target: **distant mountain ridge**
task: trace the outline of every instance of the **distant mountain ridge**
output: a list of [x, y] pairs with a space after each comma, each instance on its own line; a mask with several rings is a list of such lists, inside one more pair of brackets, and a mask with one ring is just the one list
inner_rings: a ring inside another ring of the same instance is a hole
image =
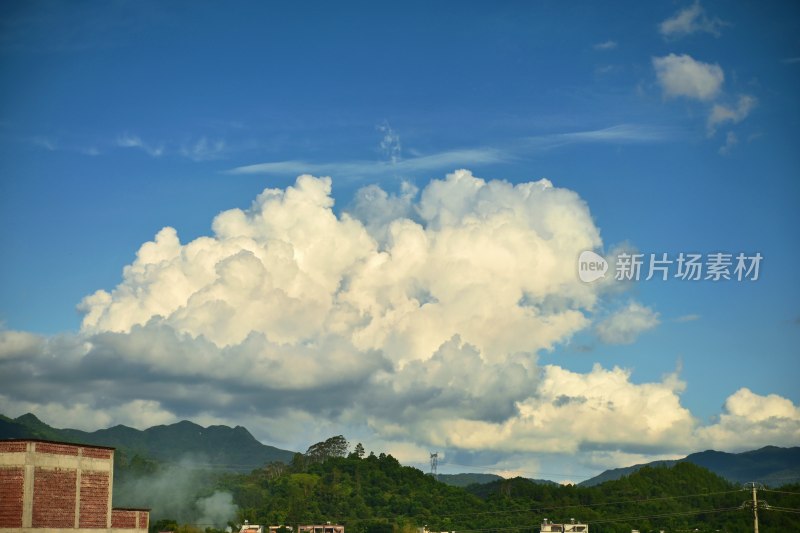
[[[483, 473], [460, 473], [458, 474], [438, 474], [437, 477], [439, 481], [452, 486], [464, 488], [474, 484], [483, 484], [492, 483], [496, 481], [506, 479], [499, 475]], [[536, 484], [553, 485], [558, 485], [557, 483], [549, 480], [528, 478], [528, 480]]]
[[484, 484], [503, 479], [501, 476], [495, 474], [477, 473], [459, 473], [457, 474], [438, 474], [437, 479], [441, 482], [451, 486], [459, 487], [463, 488], [473, 484]]
[[691, 454], [682, 459], [658, 461], [621, 468], [608, 470], [595, 477], [577, 484], [581, 486], [593, 486], [629, 475], [644, 467], [672, 466], [681, 462], [688, 462], [705, 468], [734, 483], [758, 482], [771, 486], [778, 486], [790, 483], [800, 482], [800, 447], [783, 448], [774, 446], [767, 446], [761, 449], [738, 453], [731, 453], [709, 450]]
[[169, 425], [161, 425], [142, 430], [120, 425], [91, 432], [72, 429], [53, 428], [29, 413], [13, 419], [0, 415], [0, 439], [17, 438], [32, 438], [99, 445], [117, 448], [129, 456], [138, 455], [165, 462], [176, 462], [187, 459], [211, 468], [242, 472], [247, 472], [271, 462], [290, 462], [295, 452], [259, 443], [245, 427], [211, 426], [206, 428], [188, 421], [183, 421]]
[[[120, 425], [91, 432], [72, 429], [59, 429], [49, 426], [30, 413], [13, 419], [0, 415], [0, 439], [28, 438], [92, 444], [117, 448], [130, 458], [136, 455], [160, 461], [173, 463], [188, 459], [208, 468], [241, 472], [248, 472], [271, 462], [291, 462], [295, 452], [261, 444], [245, 427], [211, 426], [205, 428], [187, 420], [169, 425], [161, 425], [142, 430]], [[680, 460], [659, 461], [608, 470], [577, 485], [589, 487], [627, 476], [644, 467], [672, 466], [681, 462], [688, 462], [705, 468], [734, 483], [759, 482], [773, 487], [800, 481], [800, 447], [785, 448], [768, 446], [760, 449], [739, 453], [729, 453], [710, 450], [692, 454]], [[473, 484], [488, 484], [504, 478], [493, 474], [439, 474], [440, 481], [449, 485], [464, 487]], [[547, 484], [556, 482], [536, 479], [534, 483]]]

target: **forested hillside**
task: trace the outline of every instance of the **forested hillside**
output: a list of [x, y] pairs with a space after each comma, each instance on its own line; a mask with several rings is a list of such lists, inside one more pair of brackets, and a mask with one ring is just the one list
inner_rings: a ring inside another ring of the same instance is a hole
[[[345, 456], [334, 454], [297, 454], [290, 465], [274, 463], [246, 475], [228, 474], [218, 479], [215, 490], [229, 492], [238, 508], [237, 520], [263, 524], [294, 524], [329, 521], [346, 525], [348, 533], [371, 533], [410, 532], [423, 525], [432, 531], [537, 531], [543, 518], [564, 522], [572, 518], [589, 523], [591, 532], [629, 532], [633, 529], [675, 531], [682, 530], [742, 532], [752, 532], [752, 509], [741, 505], [752, 498], [751, 492], [691, 463], [680, 463], [670, 467], [645, 467], [627, 477], [592, 487], [542, 485], [523, 478], [496, 481], [481, 485], [475, 484], [464, 489], [444, 484], [416, 469], [402, 466], [392, 455], [365, 455], [363, 449]], [[800, 506], [800, 485], [788, 485], [776, 490], [759, 490], [759, 497], [768, 501], [771, 507], [759, 510], [762, 531], [800, 531]]]
[[[439, 481], [417, 469], [401, 465], [392, 455], [367, 453], [359, 443], [352, 449], [342, 435], [311, 445], [304, 454], [294, 453], [287, 462], [257, 459], [263, 451], [244, 428], [201, 427], [187, 422], [140, 431], [119, 427], [92, 433], [52, 429], [31, 415], [12, 420], [0, 417], [6, 437], [31, 437], [69, 440], [122, 439], [123, 448], [117, 449], [114, 484], [114, 506], [152, 507], [152, 530], [223, 531], [226, 525], [234, 527], [246, 520], [259, 524], [293, 524], [328, 521], [345, 524], [347, 533], [411, 533], [426, 525], [430, 531], [498, 531], [534, 533], [544, 518], [559, 522], [573, 518], [589, 523], [591, 533], [643, 531], [717, 531], [749, 533], [753, 530], [752, 508], [741, 504], [751, 501], [751, 492], [689, 461], [644, 467], [619, 479], [592, 486], [564, 486], [521, 478], [503, 479], [496, 476], [461, 476], [460, 480], [491, 481], [458, 487]], [[763, 506], [759, 511], [761, 531], [800, 531], [800, 484], [771, 485], [757, 492]], [[226, 471], [218, 466], [242, 466], [256, 462], [261, 465], [247, 473]], [[744, 455], [751, 457], [794, 451], [767, 448]], [[158, 445], [171, 451], [155, 455]], [[193, 452], [174, 460], [180, 450]], [[785, 460], [775, 462], [782, 469]]]

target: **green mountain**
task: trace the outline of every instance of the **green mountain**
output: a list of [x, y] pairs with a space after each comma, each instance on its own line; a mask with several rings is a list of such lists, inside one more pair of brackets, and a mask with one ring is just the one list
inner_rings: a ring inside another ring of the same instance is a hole
[[1, 415], [0, 416], [0, 438], [4, 439], [21, 438], [29, 437], [29, 431], [23, 426], [17, 423], [13, 420]]
[[[142, 431], [121, 425], [92, 432], [53, 428], [30, 413], [13, 419], [0, 415], [0, 438], [31, 438], [92, 444], [115, 447], [121, 452], [117, 454], [126, 463], [135, 457], [171, 463], [189, 459], [199, 466], [228, 471], [247, 472], [271, 462], [289, 463], [295, 453], [259, 443], [244, 427], [212, 426], [205, 428], [188, 421], [152, 427]], [[772, 487], [800, 481], [800, 447], [786, 448], [768, 446], [761, 449], [735, 454], [709, 450], [693, 454], [676, 461], [660, 461], [609, 470], [591, 479], [581, 482], [580, 486], [589, 487], [630, 475], [644, 467], [672, 466], [683, 461], [704, 467], [731, 482], [740, 483], [756, 481]], [[503, 479], [493, 474], [439, 474], [439, 480], [451, 486], [465, 487], [474, 483], [485, 484]], [[546, 480], [531, 480], [535, 483], [553, 483]]]
[[[305, 455], [280, 450], [288, 461], [275, 463], [269, 455], [253, 456], [274, 450], [259, 443], [245, 429], [216, 426], [205, 428], [188, 421], [141, 431], [123, 426], [92, 432], [53, 428], [29, 414], [13, 420], [0, 416], [0, 438], [39, 438], [115, 446], [131, 459], [115, 478], [114, 505], [151, 507], [153, 527], [173, 519], [184, 524], [200, 524], [207, 509], [224, 507], [235, 527], [246, 520], [259, 524], [286, 524], [335, 522], [345, 525], [349, 533], [414, 533], [424, 525], [431, 531], [503, 531], [507, 533], [533, 533], [545, 517], [557, 523], [574, 519], [589, 524], [591, 531], [607, 533], [639, 531], [721, 531], [737, 533], [752, 532], [752, 511], [742, 503], [751, 500], [751, 492], [687, 460], [660, 466], [643, 466], [623, 477], [592, 486], [544, 484], [535, 480], [496, 478], [487, 483], [472, 483], [490, 478], [479, 475], [455, 477], [471, 483], [464, 489], [446, 484], [383, 453], [364, 457], [362, 447], [347, 455], [347, 443], [326, 453], [310, 453], [329, 441], [312, 446]], [[743, 454], [704, 452], [689, 457], [740, 476], [768, 470], [773, 473], [791, 471], [795, 450], [770, 447]], [[759, 491], [759, 501], [770, 503], [758, 511], [762, 531], [800, 531], [800, 483]], [[192, 464], [174, 462], [189, 455], [195, 457]]]
[[[742, 533], [752, 531], [752, 511], [741, 504], [752, 497], [749, 492], [701, 467], [684, 461], [669, 467], [645, 467], [626, 477], [591, 487], [544, 485], [525, 478], [501, 479], [462, 488], [446, 485], [417, 469], [400, 465], [390, 454], [363, 458], [351, 454], [317, 463], [295, 461], [279, 472], [263, 469], [220, 479], [214, 489], [228, 492], [239, 509], [238, 520], [260, 524], [307, 523], [331, 520], [344, 525], [350, 533], [411, 533], [424, 525], [431, 531], [503, 531], [509, 533], [531, 533], [537, 531], [544, 518], [560, 523], [575, 519], [590, 525], [590, 530], [606, 533], [640, 531], [686, 531]], [[758, 511], [763, 531], [800, 531], [800, 515], [794, 512], [800, 500], [800, 486], [794, 485], [772, 492], [761, 491], [759, 498], [768, 498], [771, 507]]]
[[262, 444], [253, 437], [245, 427], [211, 426], [206, 428], [188, 421], [179, 422], [175, 424], [155, 426], [142, 431], [122, 425], [91, 432], [69, 429], [58, 429], [45, 424], [32, 414], [26, 414], [12, 420], [6, 417], [0, 417], [0, 439], [13, 438], [32, 438], [99, 445], [117, 448], [123, 456], [130, 458], [138, 456], [169, 463], [190, 460], [199, 466], [230, 471], [246, 472], [272, 462], [288, 462], [293, 458], [294, 452]]
[[800, 482], [800, 447], [784, 448], [768, 446], [760, 449], [734, 454], [710, 450], [689, 455], [681, 461], [689, 462], [706, 468], [733, 482], [744, 483], [752, 481], [757, 481], [769, 486], [778, 486], [790, 483]]
[[595, 477], [580, 483], [580, 486], [588, 487], [627, 476], [645, 467], [671, 466], [684, 462], [703, 467], [733, 483], [759, 482], [769, 486], [776, 486], [800, 482], [800, 447], [784, 448], [769, 446], [759, 449], [741, 453], [729, 453], [710, 450], [692, 454], [680, 460], [660, 461], [608, 470]]

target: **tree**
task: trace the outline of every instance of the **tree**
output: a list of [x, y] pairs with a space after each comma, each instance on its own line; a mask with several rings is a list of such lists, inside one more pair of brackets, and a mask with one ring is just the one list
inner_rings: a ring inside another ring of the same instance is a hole
[[339, 457], [344, 457], [347, 455], [348, 441], [341, 435], [330, 438], [323, 442], [319, 442], [309, 447], [305, 455], [312, 463], [321, 463], [330, 458]]
[[348, 459], [362, 459], [366, 453], [364, 448], [362, 444], [359, 442], [355, 447], [353, 451], [353, 452], [348, 455]]
[[290, 465], [293, 472], [304, 472], [306, 468], [307, 464], [307, 456], [298, 452], [294, 454], [294, 455]]
[[272, 481], [280, 477], [288, 471], [288, 467], [285, 463], [274, 461], [265, 466], [264, 469], [265, 474], [268, 480]]
[[176, 520], [172, 519], [162, 519], [150, 524], [150, 531], [156, 531], [154, 532], [163, 531], [173, 531], [177, 530], [179, 526]]

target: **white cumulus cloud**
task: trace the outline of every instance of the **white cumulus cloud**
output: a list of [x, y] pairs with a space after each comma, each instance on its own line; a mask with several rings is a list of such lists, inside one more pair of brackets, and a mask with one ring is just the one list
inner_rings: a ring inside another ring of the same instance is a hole
[[[556, 188], [544, 180], [513, 186], [505, 182], [488, 182], [460, 170], [443, 180], [433, 180], [422, 192], [419, 202], [412, 206], [408, 196], [394, 200], [399, 218], [387, 219], [382, 211], [354, 209], [364, 220], [332, 213], [331, 180], [301, 176], [293, 188], [263, 191], [249, 210], [234, 209], [219, 214], [213, 222], [214, 234], [182, 245], [174, 229], [166, 228], [139, 249], [136, 260], [124, 270], [123, 282], [111, 292], [99, 291], [82, 301], [84, 333], [131, 332], [132, 328], [153, 323], [167, 325], [181, 333], [208, 340], [221, 347], [239, 344], [256, 332], [276, 343], [297, 344], [328, 335], [340, 335], [360, 350], [379, 349], [392, 360], [427, 359], [446, 341], [457, 334], [492, 357], [515, 351], [533, 352], [551, 346], [587, 324], [582, 309], [590, 309], [596, 299], [592, 288], [576, 282], [573, 265], [578, 251], [599, 246], [600, 238], [585, 204], [573, 192]], [[563, 303], [560, 307], [542, 306], [557, 294]], [[364, 193], [388, 202], [379, 189], [373, 188]]]
[[[247, 209], [230, 209], [214, 217], [212, 234], [182, 243], [175, 229], [167, 227], [141, 246], [116, 287], [89, 295], [81, 303], [84, 319], [80, 333], [51, 337], [0, 330], [0, 412], [13, 415], [31, 411], [53, 424], [91, 429], [121, 423], [141, 427], [188, 418], [207, 423], [243, 424], [271, 443], [299, 450], [339, 432], [412, 460], [436, 447], [457, 454], [481, 454], [500, 466], [532, 452], [556, 455], [586, 450], [623, 457], [685, 453], [714, 440], [735, 448], [749, 437], [738, 428], [755, 428], [765, 441], [787, 442], [797, 437], [797, 409], [788, 399], [735, 393], [717, 423], [703, 427], [680, 402], [685, 385], [676, 374], [638, 384], [629, 369], [595, 367], [583, 373], [539, 363], [539, 355], [590, 327], [607, 287], [579, 282], [575, 266], [581, 250], [602, 248], [602, 240], [586, 203], [575, 193], [543, 179], [517, 184], [480, 178], [461, 169], [418, 189], [406, 184], [395, 194], [374, 186], [362, 189], [344, 212], [334, 212], [331, 179], [302, 175], [287, 189], [265, 189]], [[595, 326], [605, 342], [626, 343], [659, 322], [656, 312], [633, 301]]]
[[713, 100], [720, 92], [724, 79], [724, 72], [719, 65], [706, 63], [696, 60], [688, 55], [677, 55], [672, 53], [663, 57], [654, 57], [652, 61], [656, 74], [658, 82], [662, 89], [665, 96], [670, 98], [677, 97], [683, 97], [706, 101]]
[[662, 35], [666, 37], [679, 37], [699, 32], [703, 32], [708, 33], [718, 38], [721, 34], [721, 28], [728, 24], [717, 17], [712, 18], [707, 16], [704, 9], [698, 1], [693, 4], [679, 11], [671, 17], [663, 21], [659, 26], [659, 30]]
[[744, 120], [751, 112], [757, 104], [757, 99], [749, 95], [740, 95], [734, 106], [728, 106], [717, 103], [712, 107], [707, 123], [708, 134], [713, 136], [718, 126], [728, 123], [738, 123]]
[[598, 323], [595, 329], [597, 336], [604, 342], [610, 344], [630, 344], [634, 342], [640, 333], [653, 328], [659, 324], [659, 315], [651, 309], [636, 302], [630, 302], [627, 306], [613, 313], [605, 319]]
[[716, 424], [703, 428], [699, 432], [700, 439], [713, 448], [740, 451], [771, 445], [786, 446], [796, 446], [800, 439], [800, 408], [787, 399], [774, 394], [759, 395], [746, 388], [741, 388], [725, 400], [724, 411]]
[[518, 415], [501, 422], [462, 418], [439, 421], [438, 428], [428, 428], [435, 445], [471, 449], [491, 449], [515, 452], [574, 453], [586, 446], [619, 450], [660, 452], [664, 449], [685, 447], [691, 440], [696, 422], [689, 411], [681, 406], [679, 395], [685, 385], [675, 376], [669, 376], [661, 382], [638, 384], [631, 383], [629, 371], [618, 368], [609, 370], [596, 365], [591, 372], [584, 374], [573, 372], [552, 364], [542, 368], [542, 376], [535, 393], [517, 402]]

